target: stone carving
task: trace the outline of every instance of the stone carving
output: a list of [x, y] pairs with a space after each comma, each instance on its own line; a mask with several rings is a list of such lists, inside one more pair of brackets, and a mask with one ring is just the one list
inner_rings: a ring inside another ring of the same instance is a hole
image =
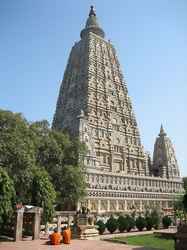
[[23, 228], [23, 224], [24, 214], [27, 215], [31, 215], [32, 221], [32, 239], [35, 240], [39, 239], [40, 235], [40, 229], [41, 215], [43, 211], [43, 209], [39, 207], [29, 206], [22, 206], [22, 204], [16, 204], [19, 206], [16, 206], [15, 217], [14, 235], [14, 239], [15, 241], [19, 241], [22, 240]]
[[180, 176], [179, 169], [174, 150], [173, 146], [170, 139], [167, 136], [164, 130], [162, 124], [159, 135], [159, 136], [156, 140], [154, 148], [153, 163], [153, 171], [156, 176], [159, 176], [164, 178], [175, 179], [180, 179]]
[[87, 170], [88, 193], [87, 200], [89, 205], [89, 209], [97, 213], [107, 211], [129, 210], [134, 204], [140, 211], [145, 205], [145, 200], [154, 201], [165, 200], [168, 206], [174, 194], [179, 194], [183, 191], [181, 178], [179, 176], [179, 170], [172, 144], [170, 140], [166, 135], [162, 128], [155, 144], [153, 163], [149, 153], [145, 152], [141, 142], [137, 122], [133, 110], [131, 101], [128, 94], [127, 85], [122, 74], [114, 46], [109, 42], [104, 39], [105, 35], [98, 23], [95, 11], [92, 7], [85, 27], [81, 32], [81, 40], [75, 44], [72, 48], [61, 86], [53, 122], [53, 129], [67, 129], [73, 136], [79, 136], [80, 140], [86, 144], [88, 149], [88, 153], [84, 160]]

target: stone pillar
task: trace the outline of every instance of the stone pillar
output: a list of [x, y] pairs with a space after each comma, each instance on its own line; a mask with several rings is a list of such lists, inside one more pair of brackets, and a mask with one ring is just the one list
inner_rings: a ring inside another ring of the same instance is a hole
[[77, 225], [77, 215], [76, 213], [73, 217], [73, 221], [74, 225]]
[[132, 206], [135, 207], [135, 200], [132, 200]]
[[98, 213], [100, 213], [101, 207], [101, 200], [98, 200]]
[[68, 215], [68, 227], [72, 226], [71, 225], [71, 217], [72, 216]]
[[160, 200], [159, 205], [160, 210], [162, 210], [162, 200], [161, 202]]
[[77, 211], [79, 211], [81, 207], [81, 203], [79, 201], [77, 204]]
[[41, 215], [40, 210], [38, 210], [34, 215], [33, 230], [33, 232], [32, 239], [35, 240], [40, 238], [40, 229]]
[[107, 200], [107, 212], [111, 211], [110, 210], [110, 200]]
[[57, 218], [57, 228], [58, 232], [61, 232], [61, 225], [62, 217], [59, 215]]
[[140, 212], [143, 212], [143, 206], [142, 208], [143, 203], [142, 205], [142, 200], [140, 200]]
[[91, 210], [91, 203], [89, 199], [88, 199], [87, 203], [88, 202], [87, 208], [88, 207], [89, 210]]
[[22, 208], [16, 211], [16, 218], [14, 232], [14, 239], [15, 241], [19, 241], [22, 240], [23, 223], [23, 220], [24, 208]]
[[120, 201], [116, 200], [116, 211], [120, 210], [119, 209], [119, 202]]
[[127, 200], [124, 200], [124, 210], [127, 211]]

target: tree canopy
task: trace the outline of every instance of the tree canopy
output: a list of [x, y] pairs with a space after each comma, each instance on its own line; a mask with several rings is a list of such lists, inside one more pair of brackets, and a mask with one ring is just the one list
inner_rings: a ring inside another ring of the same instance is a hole
[[43, 207], [45, 220], [50, 219], [52, 215], [54, 206], [58, 208], [70, 208], [76, 204], [78, 200], [84, 197], [86, 185], [84, 177], [84, 168], [83, 164], [80, 160], [80, 155], [84, 154], [85, 150], [85, 146], [79, 142], [78, 138], [71, 138], [67, 132], [57, 131], [50, 129], [48, 121], [38, 121], [30, 124], [21, 114], [8, 111], [0, 110], [0, 163], [3, 173], [9, 180], [9, 184], [15, 191], [15, 202], [26, 204], [31, 204]]
[[37, 167], [34, 171], [34, 172], [31, 189], [31, 204], [37, 206], [43, 207], [43, 218], [45, 223], [50, 220], [51, 220], [54, 212], [54, 206], [53, 206], [55, 202], [56, 194], [53, 184], [51, 183], [49, 175], [45, 169], [37, 169]]

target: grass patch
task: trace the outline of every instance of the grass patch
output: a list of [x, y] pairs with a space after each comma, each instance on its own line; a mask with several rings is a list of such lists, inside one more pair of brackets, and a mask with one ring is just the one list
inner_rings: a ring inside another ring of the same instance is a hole
[[152, 234], [153, 235], [143, 235], [135, 236], [121, 237], [117, 237], [110, 240], [111, 241], [117, 243], [122, 243], [131, 245], [135, 245], [147, 247], [152, 249], [167, 250], [174, 250], [174, 240], [172, 239], [167, 239], [161, 238]]

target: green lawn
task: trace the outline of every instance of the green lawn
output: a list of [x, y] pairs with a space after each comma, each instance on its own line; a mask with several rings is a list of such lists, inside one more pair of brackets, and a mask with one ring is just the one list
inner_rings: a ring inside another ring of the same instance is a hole
[[126, 243], [130, 245], [137, 245], [151, 248], [157, 250], [155, 249], [166, 250], [174, 250], [174, 240], [170, 239], [166, 239], [160, 238], [152, 234], [153, 235], [143, 235], [135, 236], [123, 237], [119, 237], [111, 239], [111, 241], [121, 243]]

